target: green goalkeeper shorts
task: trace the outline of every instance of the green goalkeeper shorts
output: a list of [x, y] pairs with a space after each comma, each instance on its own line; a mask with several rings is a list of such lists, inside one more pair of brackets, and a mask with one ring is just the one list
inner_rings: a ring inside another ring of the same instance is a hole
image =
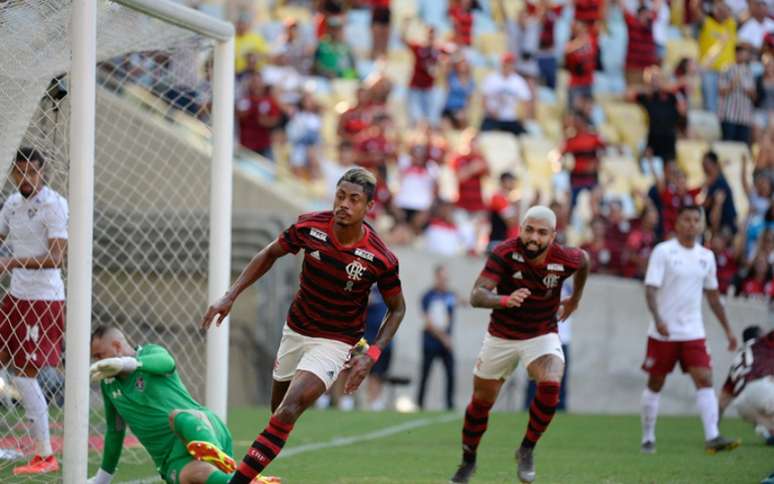
[[[158, 471], [165, 482], [169, 484], [180, 484], [180, 474], [184, 467], [195, 459], [188, 452], [185, 444], [182, 440], [177, 439], [165, 462]], [[224, 452], [233, 457], [232, 438], [230, 432], [224, 423], [213, 413], [209, 411], [190, 411], [190, 413], [205, 421], [205, 424], [212, 428], [218, 442], [211, 442], [216, 445]]]

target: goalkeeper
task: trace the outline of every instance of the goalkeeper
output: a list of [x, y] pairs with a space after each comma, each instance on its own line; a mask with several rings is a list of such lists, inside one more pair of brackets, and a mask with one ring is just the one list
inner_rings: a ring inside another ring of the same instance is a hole
[[[220, 484], [229, 482], [236, 465], [232, 457], [232, 437], [226, 426], [216, 415], [193, 399], [179, 378], [175, 361], [169, 352], [161, 346], [151, 344], [132, 349], [121, 330], [110, 326], [98, 326], [91, 335], [91, 358], [97, 361], [90, 368], [92, 381], [101, 381], [107, 426], [102, 463], [97, 475], [89, 480], [89, 484], [109, 484], [116, 469], [122, 449], [127, 424], [151, 456], [160, 475], [168, 484]], [[279, 482], [273, 479], [259, 477], [254, 482]]]

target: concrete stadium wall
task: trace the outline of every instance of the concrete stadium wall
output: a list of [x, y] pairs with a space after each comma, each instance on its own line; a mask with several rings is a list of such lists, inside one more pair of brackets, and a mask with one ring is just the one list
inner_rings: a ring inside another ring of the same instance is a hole
[[[640, 368], [644, 355], [649, 314], [644, 299], [644, 287], [640, 282], [603, 276], [591, 276], [583, 300], [572, 321], [572, 341], [570, 347], [570, 374], [568, 400], [572, 412], [617, 414], [639, 412], [639, 401], [647, 377]], [[421, 354], [421, 337], [422, 325], [419, 304], [420, 295], [431, 286], [434, 264], [445, 263], [449, 269], [452, 287], [466, 297], [483, 265], [483, 258], [459, 258], [444, 260], [413, 249], [397, 249], [401, 265], [401, 276], [407, 301], [407, 315], [398, 333], [390, 374], [412, 377], [411, 386], [394, 389], [398, 396], [405, 395], [415, 400]], [[456, 350], [456, 406], [461, 409], [467, 404], [472, 388], [472, 368], [486, 330], [489, 315], [488, 311], [466, 307], [457, 311], [453, 337]], [[676, 371], [666, 382], [661, 401], [661, 414], [696, 414], [693, 385], [688, 377]], [[705, 317], [709, 346], [713, 358], [715, 389], [719, 388], [725, 378], [732, 355], [726, 349], [726, 342], [719, 325], [705, 304]], [[729, 300], [727, 304], [727, 311], [736, 335], [748, 324], [771, 324], [765, 305], [745, 300]], [[503, 409], [521, 408], [527, 374], [520, 368], [504, 388], [496, 408]], [[429, 409], [441, 408], [444, 394], [443, 367], [437, 360], [432, 370], [426, 405]]]

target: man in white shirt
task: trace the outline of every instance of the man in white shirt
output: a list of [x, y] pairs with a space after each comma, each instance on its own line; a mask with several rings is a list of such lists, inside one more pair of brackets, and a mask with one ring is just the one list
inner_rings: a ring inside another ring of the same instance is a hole
[[526, 132], [518, 118], [518, 108], [520, 103], [532, 100], [532, 94], [528, 84], [515, 70], [515, 56], [511, 53], [507, 53], [503, 55], [501, 71], [491, 73], [484, 81], [482, 89], [485, 112], [485, 116], [481, 126], [481, 131], [503, 131], [510, 132], [517, 136]]
[[683, 372], [689, 373], [697, 389], [696, 400], [705, 432], [705, 448], [708, 453], [734, 449], [740, 442], [727, 439], [718, 433], [718, 401], [713, 389], [711, 361], [705, 342], [705, 332], [701, 312], [702, 294], [706, 293], [710, 307], [725, 330], [729, 351], [736, 351], [737, 341], [731, 329], [719, 296], [714, 255], [711, 251], [696, 243], [696, 239], [701, 231], [703, 214], [698, 206], [686, 206], [680, 209], [675, 228], [676, 238], [657, 244], [650, 257], [645, 279], [647, 304], [653, 318], [648, 331], [647, 356], [641, 368], [650, 375], [642, 397], [642, 435], [641, 449], [643, 453], [655, 453], [655, 430], [660, 392], [668, 375], [679, 360]]
[[760, 51], [763, 44], [763, 40], [766, 34], [774, 32], [774, 21], [769, 17], [768, 6], [765, 0], [750, 0], [749, 5], [750, 17], [740, 28], [737, 35], [737, 40], [739, 44], [748, 44], [753, 47], [756, 51]]
[[43, 366], [59, 366], [64, 326], [64, 288], [60, 268], [64, 260], [67, 244], [68, 205], [64, 198], [45, 184], [43, 173], [44, 158], [37, 150], [22, 147], [17, 153], [9, 176], [18, 191], [9, 196], [0, 210], [0, 237], [11, 247], [11, 257], [0, 257], [0, 271], [11, 271], [10, 290], [0, 305], [0, 360], [5, 365], [12, 364], [16, 373], [13, 382], [20, 394], [36, 447], [36, 454], [28, 464], [14, 469], [14, 474], [40, 474], [59, 471], [59, 465], [52, 451], [49, 433], [47, 402], [36, 379], [38, 372]]

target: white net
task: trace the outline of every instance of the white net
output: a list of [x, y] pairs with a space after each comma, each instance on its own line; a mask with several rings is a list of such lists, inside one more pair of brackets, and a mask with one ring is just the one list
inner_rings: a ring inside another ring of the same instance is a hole
[[[93, 324], [113, 324], [124, 330], [132, 343], [164, 343], [176, 358], [183, 380], [196, 399], [204, 399], [204, 336], [195, 327], [207, 304], [209, 158], [211, 153], [209, 111], [211, 89], [208, 81], [212, 65], [212, 43], [203, 37], [107, 1], [100, 1], [98, 13], [94, 243]], [[51, 440], [54, 452], [61, 455], [63, 420], [63, 363], [57, 356], [62, 345], [57, 299], [66, 279], [66, 268], [55, 268], [57, 256], [57, 227], [66, 223], [64, 209], [67, 198], [69, 112], [70, 0], [12, 1], [0, 1], [0, 167], [3, 173], [16, 172], [3, 187], [5, 243], [2, 256], [36, 258], [37, 262], [26, 261], [28, 269], [4, 270], [0, 290], [4, 306], [0, 315], [4, 361], [0, 391], [0, 482], [8, 482], [13, 468], [27, 462], [38, 450], [39, 431], [25, 415], [24, 382], [14, 376], [40, 368], [38, 376], [49, 404]], [[97, 460], [103, 431], [102, 402], [95, 387], [92, 400], [90, 459]], [[17, 149], [32, 148], [45, 160], [42, 173], [47, 189], [38, 191], [34, 173], [37, 161], [16, 163]], [[129, 438], [121, 462], [147, 459]], [[28, 479], [38, 483], [49, 479], [37, 475]], [[33, 197], [19, 196], [32, 185]]]

